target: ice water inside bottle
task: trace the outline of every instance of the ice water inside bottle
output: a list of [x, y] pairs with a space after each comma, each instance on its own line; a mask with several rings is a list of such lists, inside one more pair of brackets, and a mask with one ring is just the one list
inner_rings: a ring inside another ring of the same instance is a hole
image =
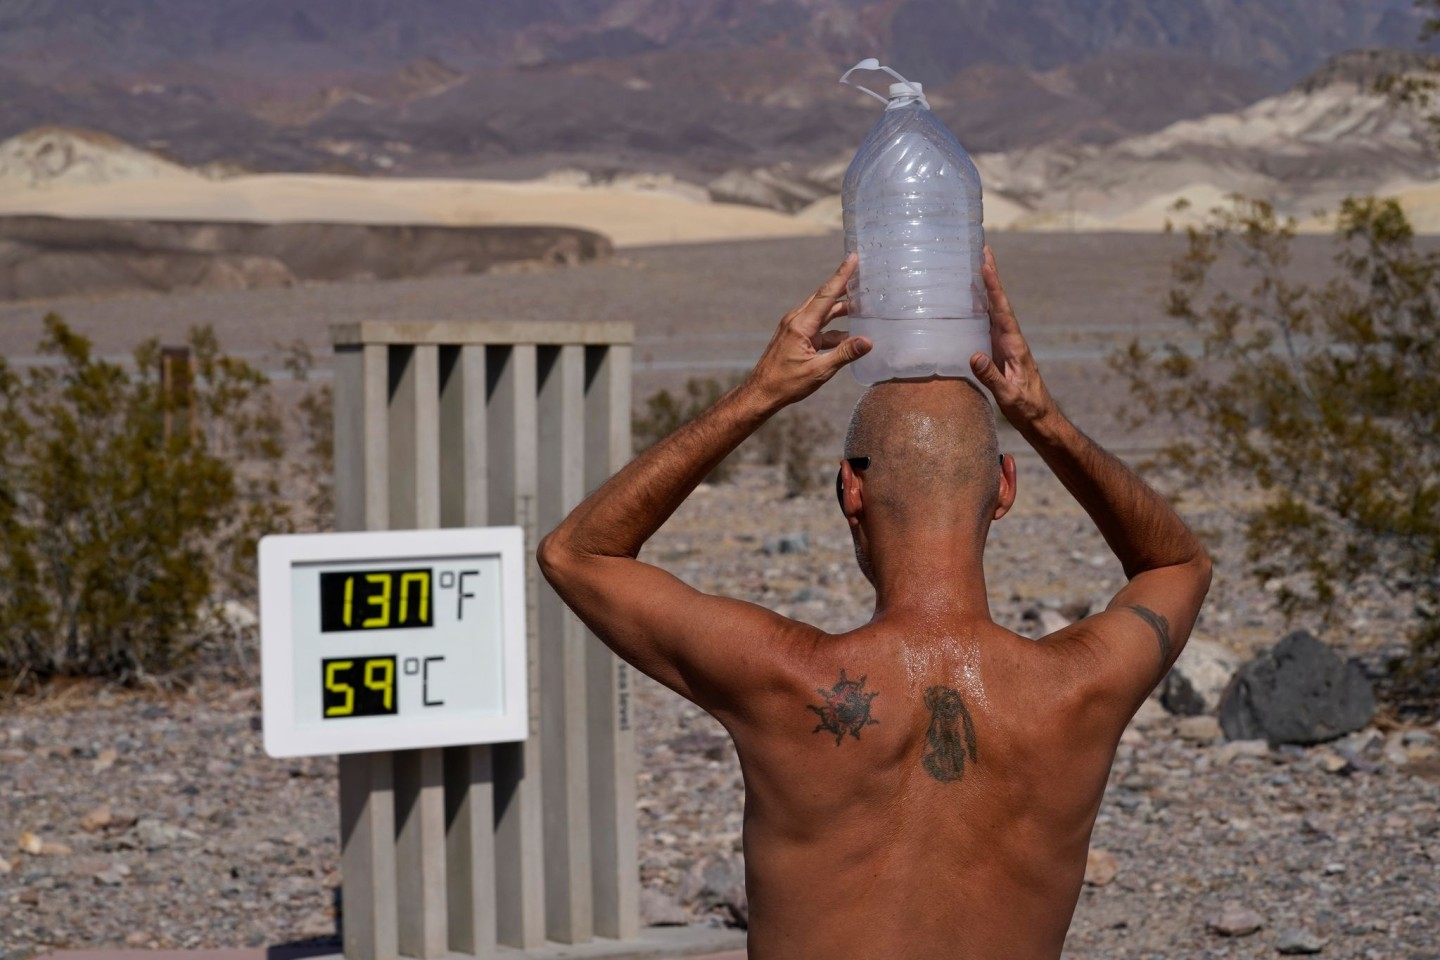
[[968, 357], [990, 350], [988, 305], [980, 272], [984, 246], [981, 186], [978, 172], [960, 144], [918, 98], [893, 100], [859, 149], [846, 175], [843, 199], [847, 250], [859, 253], [859, 265], [849, 284], [851, 333], [870, 337], [875, 348], [852, 366], [857, 380], [866, 385], [889, 379], [939, 376], [972, 377]]

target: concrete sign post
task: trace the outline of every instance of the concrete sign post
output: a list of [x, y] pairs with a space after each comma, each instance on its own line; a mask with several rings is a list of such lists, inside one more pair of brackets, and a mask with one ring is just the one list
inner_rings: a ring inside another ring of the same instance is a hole
[[[589, 634], [540, 578], [532, 555], [539, 535], [628, 458], [632, 326], [613, 323], [440, 323], [366, 322], [336, 326], [335, 437], [337, 527], [343, 531], [423, 530], [500, 525], [518, 527], [523, 541], [524, 651], [527, 713], [523, 741], [490, 744], [442, 739], [406, 748], [376, 740], [377, 751], [340, 757], [344, 949], [346, 960], [497, 956], [497, 944], [531, 951], [549, 942], [586, 943], [598, 936], [624, 941], [639, 934], [634, 751], [627, 668]], [[378, 618], [385, 583], [367, 580], [364, 612]], [[413, 566], [388, 562], [366, 575], [403, 575]], [[369, 680], [383, 687], [385, 666], [374, 666]], [[351, 676], [332, 664], [336, 686]], [[420, 582], [412, 578], [408, 596], [413, 604]], [[332, 583], [343, 603], [344, 579]]]

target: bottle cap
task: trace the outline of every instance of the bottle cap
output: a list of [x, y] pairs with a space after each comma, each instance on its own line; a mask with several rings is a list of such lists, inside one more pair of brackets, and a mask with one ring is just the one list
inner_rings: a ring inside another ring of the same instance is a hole
[[[839, 82], [853, 86], [887, 105], [896, 99], [917, 98], [928, 108], [928, 104], [923, 93], [922, 84], [908, 80], [890, 67], [881, 65], [876, 58], [868, 58], [861, 61], [842, 75]], [[847, 78], [858, 70], [885, 72], [899, 82], [891, 84], [889, 99], [868, 88], [852, 82]]]

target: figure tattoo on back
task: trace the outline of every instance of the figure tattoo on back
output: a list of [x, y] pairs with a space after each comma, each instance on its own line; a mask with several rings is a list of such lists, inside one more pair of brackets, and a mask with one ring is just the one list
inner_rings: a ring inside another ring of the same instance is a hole
[[971, 716], [959, 692], [953, 688], [933, 685], [926, 690], [925, 705], [931, 712], [931, 719], [927, 733], [927, 750], [922, 759], [925, 769], [937, 781], [948, 783], [961, 779], [967, 758], [972, 763], [978, 762], [975, 727]]
[[817, 688], [817, 693], [822, 697], [823, 705], [807, 705], [807, 709], [815, 713], [821, 720], [811, 733], [827, 732], [835, 735], [836, 747], [840, 745], [847, 733], [856, 739], [860, 739], [860, 732], [865, 726], [879, 724], [878, 720], [871, 716], [871, 701], [878, 695], [878, 691], [864, 691], [867, 676], [862, 676], [858, 681], [848, 679], [842, 667], [839, 680], [831, 689]]
[[1160, 657], [1160, 671], [1162, 679], [1171, 654], [1172, 644], [1168, 620], [1165, 616], [1158, 614], [1142, 605], [1132, 604], [1125, 607], [1130, 611], [1142, 619], [1154, 630], [1159, 647]]

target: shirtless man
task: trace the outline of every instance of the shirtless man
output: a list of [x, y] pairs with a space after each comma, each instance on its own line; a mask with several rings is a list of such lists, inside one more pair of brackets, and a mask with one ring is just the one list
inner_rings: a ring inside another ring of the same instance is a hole
[[854, 258], [784, 319], [750, 377], [702, 415], [641, 455], [588, 498], [539, 547], [543, 573], [588, 626], [623, 659], [714, 715], [734, 737], [745, 783], [744, 841], [751, 958], [1033, 960], [1058, 958], [1082, 883], [1088, 844], [1119, 738], [1130, 718], [1182, 650], [1210, 582], [1210, 559], [1167, 502], [1067, 421], [1047, 392], [987, 250], [984, 276], [992, 307], [993, 361], [977, 353], [971, 367], [1005, 415], [1094, 520], [1129, 578], [1106, 610], [1034, 642], [992, 622], [981, 560], [989, 526], [1006, 514], [1016, 496], [1015, 460], [998, 454], [993, 415], [984, 394], [966, 380], [894, 381], [872, 387], [855, 408], [837, 485], [861, 569], [877, 590], [872, 621], [836, 636], [743, 601], [706, 595], [636, 558], [642, 546], [713, 467], [776, 412], [812, 393], [871, 344], [822, 329], [847, 309], [842, 297]]

